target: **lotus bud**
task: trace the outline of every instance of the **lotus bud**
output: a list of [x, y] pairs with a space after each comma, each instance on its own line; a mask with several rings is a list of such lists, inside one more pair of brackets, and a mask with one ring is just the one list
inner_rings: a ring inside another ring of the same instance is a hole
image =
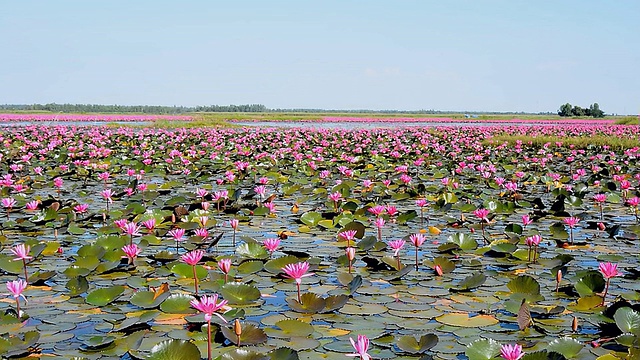
[[560, 270], [558, 270], [556, 274], [556, 292], [558, 292], [559, 286], [562, 280], [562, 271]]
[[175, 214], [172, 214], [171, 220], [173, 224], [174, 223], [176, 222], [176, 218]]
[[236, 319], [234, 323], [234, 332], [238, 337], [241, 336], [242, 332], [242, 328], [239, 319]]
[[578, 318], [575, 316], [573, 316], [572, 324], [572, 328], [573, 332], [577, 332], [578, 326]]
[[443, 275], [443, 271], [441, 266], [439, 265], [435, 265], [434, 269], [438, 276], [442, 276]]

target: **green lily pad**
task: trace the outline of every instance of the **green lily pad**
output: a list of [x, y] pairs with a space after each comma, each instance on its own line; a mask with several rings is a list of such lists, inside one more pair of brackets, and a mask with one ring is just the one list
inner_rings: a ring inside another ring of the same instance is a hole
[[547, 351], [559, 353], [568, 359], [576, 358], [581, 350], [584, 348], [584, 344], [577, 340], [569, 337], [563, 337], [563, 338], [552, 340], [547, 346]]
[[447, 241], [456, 245], [462, 250], [475, 250], [478, 246], [477, 241], [467, 234], [463, 233], [457, 233], [448, 237]]
[[[246, 323], [241, 323], [241, 329], [242, 329], [239, 341], [241, 345], [252, 345], [261, 344], [267, 341], [267, 336], [265, 332], [254, 324], [244, 322]], [[226, 327], [222, 327], [221, 330], [224, 336], [230, 341], [234, 344], [238, 345], [238, 338], [233, 329]]]
[[435, 318], [435, 320], [441, 323], [448, 325], [462, 327], [484, 327], [496, 324], [499, 322], [496, 318], [490, 315], [478, 315], [471, 317], [466, 313], [447, 313], [442, 315]]
[[428, 334], [421, 336], [418, 342], [415, 337], [407, 335], [402, 337], [398, 340], [397, 345], [400, 349], [406, 352], [413, 354], [419, 354], [423, 353], [427, 351], [433, 347], [438, 343], [438, 336], [434, 334]]
[[630, 333], [640, 337], [640, 313], [628, 307], [622, 307], [617, 310], [614, 315], [614, 319], [616, 324], [620, 330], [626, 333]]
[[130, 302], [134, 305], [146, 309], [156, 308], [157, 307], [170, 296], [170, 292], [164, 292], [158, 295], [154, 300], [155, 292], [149, 291], [138, 291], [131, 297]]
[[160, 310], [166, 313], [179, 314], [191, 314], [197, 311], [192, 307], [190, 302], [195, 299], [193, 296], [186, 294], [170, 294], [160, 305]]
[[592, 295], [603, 291], [605, 286], [605, 282], [604, 278], [601, 273], [594, 270], [589, 270], [579, 279], [575, 285], [575, 289], [581, 297]]
[[106, 288], [96, 289], [88, 294], [85, 300], [87, 303], [96, 306], [104, 306], [112, 302], [117, 298], [124, 292], [125, 288], [124, 286], [113, 286]]
[[181, 340], [166, 340], [159, 343], [152, 348], [150, 353], [146, 360], [188, 360], [201, 359], [201, 355], [197, 346], [187, 341]]
[[[185, 263], [179, 263], [171, 266], [171, 272], [183, 278], [189, 278], [193, 279], [193, 267]], [[196, 275], [199, 280], [205, 279], [208, 275], [208, 271], [204, 267], [200, 265], [196, 265]]]
[[287, 265], [296, 263], [302, 261], [298, 257], [291, 255], [287, 255], [285, 256], [270, 260], [264, 264], [264, 269], [273, 274], [277, 274], [281, 273], [283, 268]]
[[540, 294], [540, 285], [537, 280], [532, 277], [528, 275], [521, 275], [508, 282], [507, 286], [512, 293], [518, 293], [536, 295]]
[[85, 277], [80, 276], [70, 278], [67, 282], [66, 287], [69, 291], [69, 295], [73, 297], [81, 294], [87, 291], [89, 287], [89, 284]]
[[254, 302], [260, 298], [261, 294], [259, 289], [252, 285], [247, 284], [238, 282], [229, 282], [221, 287], [219, 291], [223, 298], [233, 305], [243, 305], [250, 304]]
[[501, 346], [498, 342], [492, 339], [479, 339], [470, 343], [467, 347], [465, 351], [465, 355], [471, 360], [491, 360], [495, 358], [500, 354]]
[[313, 211], [303, 213], [300, 218], [300, 221], [304, 224], [308, 226], [313, 227], [317, 226], [319, 222], [323, 219], [321, 214], [317, 212]]
[[219, 360], [267, 360], [274, 359], [266, 355], [259, 353], [255, 351], [238, 348], [229, 351], [220, 356]]
[[482, 285], [487, 279], [486, 275], [482, 273], [476, 273], [469, 276], [462, 280], [457, 286], [450, 289], [452, 291], [460, 292], [465, 291], [469, 291], [478, 287]]
[[250, 259], [268, 259], [269, 255], [268, 251], [260, 244], [256, 242], [247, 242], [238, 246], [235, 253], [239, 256]]

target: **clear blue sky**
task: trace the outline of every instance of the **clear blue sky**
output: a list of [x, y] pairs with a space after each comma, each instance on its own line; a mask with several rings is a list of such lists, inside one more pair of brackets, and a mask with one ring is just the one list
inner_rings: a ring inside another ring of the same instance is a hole
[[640, 0], [463, 1], [427, 0], [404, 1], [346, 0], [303, 1], [258, 0], [254, 1], [69, 0], [0, 0], [0, 103], [86, 103], [105, 104], [192, 105], [261, 103], [271, 108], [288, 108], [515, 111], [555, 111], [565, 102], [585, 106], [597, 101], [607, 113], [638, 113], [640, 103]]

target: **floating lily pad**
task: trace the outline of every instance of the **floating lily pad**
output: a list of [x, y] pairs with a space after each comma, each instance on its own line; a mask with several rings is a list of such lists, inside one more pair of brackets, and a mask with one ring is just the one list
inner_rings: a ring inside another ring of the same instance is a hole
[[259, 289], [252, 285], [247, 284], [238, 282], [230, 282], [220, 287], [220, 293], [226, 301], [233, 305], [243, 305], [250, 304], [254, 302], [260, 298], [261, 294]]
[[200, 351], [198, 350], [197, 346], [187, 341], [179, 340], [167, 340], [159, 343], [152, 348], [147, 360], [189, 360], [200, 359], [201, 357]]
[[96, 289], [88, 294], [85, 300], [87, 303], [96, 306], [104, 306], [112, 302], [120, 296], [124, 292], [125, 288], [124, 286], [113, 286], [106, 288]]

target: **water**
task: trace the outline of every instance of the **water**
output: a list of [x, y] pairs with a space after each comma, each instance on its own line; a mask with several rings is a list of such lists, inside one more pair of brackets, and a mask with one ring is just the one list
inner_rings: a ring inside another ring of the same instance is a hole
[[147, 126], [151, 126], [154, 122], [146, 121], [135, 122], [129, 121], [66, 121], [62, 122], [46, 121], [17, 121], [13, 122], [0, 122], [0, 127], [36, 126], [105, 126], [110, 124], [125, 125]]
[[554, 126], [557, 124], [549, 123], [527, 123], [491, 122], [397, 122], [386, 122], [382, 121], [374, 122], [325, 122], [321, 121], [313, 122], [291, 121], [257, 121], [255, 122], [233, 122], [234, 125], [253, 127], [299, 128], [330, 129], [377, 129], [382, 128], [389, 129], [413, 127], [473, 127], [518, 126]]

